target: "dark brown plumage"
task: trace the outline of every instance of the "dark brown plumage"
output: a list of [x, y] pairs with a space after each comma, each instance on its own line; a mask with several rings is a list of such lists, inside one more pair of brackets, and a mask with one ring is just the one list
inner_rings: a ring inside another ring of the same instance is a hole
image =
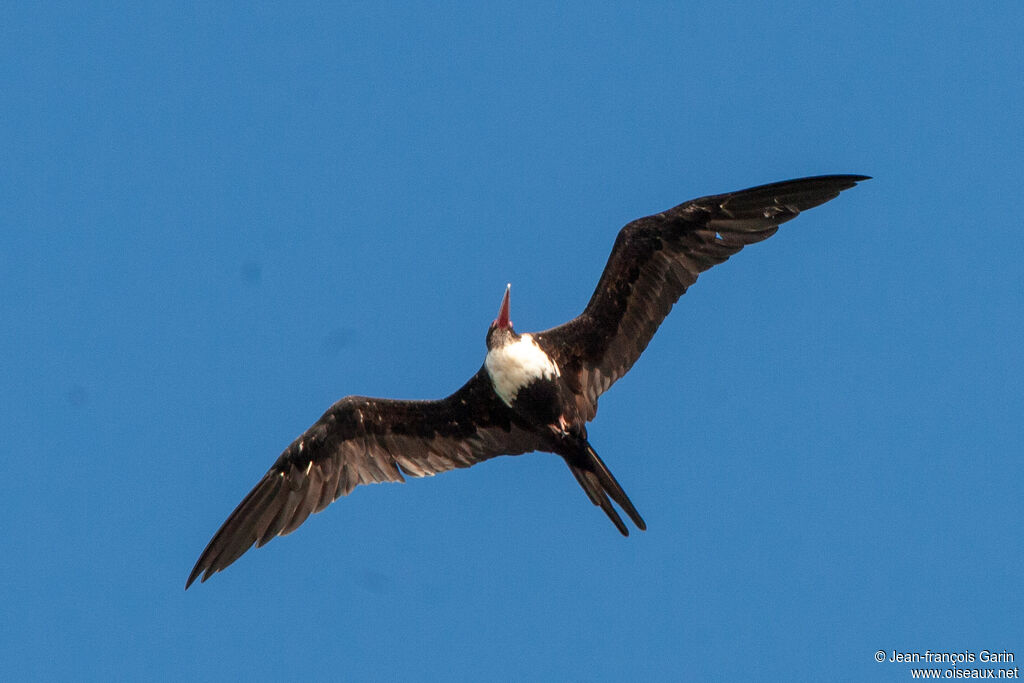
[[232, 563], [254, 544], [258, 547], [297, 528], [309, 516], [361, 484], [404, 481], [403, 474], [420, 477], [469, 466], [498, 455], [523, 453], [537, 449], [538, 438], [514, 425], [512, 412], [494, 393], [483, 369], [455, 393], [440, 401], [400, 401], [352, 396], [343, 398], [328, 409], [321, 418], [289, 446], [213, 537], [191, 573], [186, 588], [203, 572], [203, 580]]
[[734, 192], [691, 200], [661, 213], [638, 219], [625, 226], [619, 233], [596, 289], [582, 314], [571, 321], [536, 335], [538, 342], [555, 355], [562, 369], [572, 368], [581, 413], [590, 421], [596, 413], [597, 398], [633, 366], [674, 304], [697, 279], [699, 274], [729, 258], [746, 246], [774, 236], [779, 225], [797, 216], [801, 212], [824, 203], [869, 177], [856, 175], [832, 175], [785, 181]]
[[[624, 536], [628, 531], [609, 501], [609, 495], [641, 529], [646, 528], [642, 518], [587, 440], [585, 424], [596, 416], [598, 397], [633, 366], [678, 298], [694, 283], [700, 273], [725, 260], [745, 246], [771, 237], [782, 223], [833, 198], [867, 176], [833, 175], [787, 181], [693, 200], [666, 211], [631, 222], [620, 231], [593, 296], [580, 317], [531, 337], [558, 369], [558, 375], [528, 376], [514, 399], [500, 397], [487, 365], [451, 396], [437, 401], [399, 401], [352, 396], [339, 400], [319, 420], [289, 446], [215, 534], [190, 573], [186, 587], [227, 567], [251, 547], [294, 530], [310, 516], [360, 484], [403, 480], [403, 474], [420, 477], [471, 465], [496, 456], [541, 450], [560, 454], [592, 502], [603, 509]], [[488, 331], [488, 345], [517, 343], [531, 335], [517, 335], [510, 326], [506, 294], [501, 314]], [[558, 419], [541, 424], [539, 415], [558, 415]]]

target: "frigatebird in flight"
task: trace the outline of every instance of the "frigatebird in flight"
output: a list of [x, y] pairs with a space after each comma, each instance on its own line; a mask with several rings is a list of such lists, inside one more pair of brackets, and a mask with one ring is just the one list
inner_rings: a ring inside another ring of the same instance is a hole
[[588, 441], [586, 425], [596, 415], [598, 398], [635, 363], [674, 304], [702, 272], [727, 259], [744, 247], [771, 237], [781, 224], [869, 178], [857, 175], [831, 175], [792, 180], [691, 200], [669, 210], [628, 223], [619, 233], [595, 291], [581, 315], [562, 325], [539, 333], [516, 333], [510, 320], [509, 287], [505, 290], [498, 315], [487, 331], [484, 365], [468, 382], [449, 397], [429, 402], [345, 396], [290, 445], [215, 533], [188, 577], [186, 589], [201, 575], [203, 581], [233, 563], [253, 545], [262, 546], [276, 536], [291, 533], [308, 518], [360, 484], [404, 480], [403, 474], [419, 477], [471, 466], [497, 456], [543, 451], [560, 455], [591, 501], [602, 509], [625, 537], [629, 531], [610, 501], [614, 501], [641, 531], [647, 527], [629, 498]]

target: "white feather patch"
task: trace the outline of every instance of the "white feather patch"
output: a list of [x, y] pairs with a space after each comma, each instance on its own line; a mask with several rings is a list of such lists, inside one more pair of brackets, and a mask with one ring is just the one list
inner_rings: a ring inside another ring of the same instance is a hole
[[539, 346], [530, 334], [523, 334], [519, 340], [488, 352], [485, 359], [485, 365], [496, 393], [510, 407], [519, 390], [538, 378], [551, 378], [561, 376], [557, 366]]

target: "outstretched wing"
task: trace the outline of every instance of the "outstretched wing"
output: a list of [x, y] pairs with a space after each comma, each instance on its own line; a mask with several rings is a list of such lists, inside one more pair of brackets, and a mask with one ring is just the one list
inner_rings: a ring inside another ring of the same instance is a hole
[[540, 448], [535, 436], [515, 424], [511, 410], [496, 397], [483, 368], [468, 382], [450, 397], [436, 401], [400, 401], [352, 396], [339, 400], [320, 419], [290, 445], [221, 526], [199, 558], [188, 579], [186, 589], [202, 574], [202, 581], [233, 563], [254, 544], [258, 547], [299, 527], [311, 513], [318, 512], [359, 484], [404, 480], [402, 473], [416, 477], [429, 476], [455, 468], [468, 467], [497, 455], [526, 453]]
[[856, 175], [831, 175], [785, 181], [734, 192], [695, 199], [658, 214], [634, 220], [620, 231], [594, 294], [581, 315], [567, 323], [534, 336], [547, 352], [556, 354], [562, 375], [574, 383], [581, 416], [589, 421], [596, 413], [598, 397], [633, 366], [676, 301], [702, 272], [728, 259], [747, 245], [766, 239], [775, 233], [779, 225], [806, 210], [826, 202], [869, 177]]

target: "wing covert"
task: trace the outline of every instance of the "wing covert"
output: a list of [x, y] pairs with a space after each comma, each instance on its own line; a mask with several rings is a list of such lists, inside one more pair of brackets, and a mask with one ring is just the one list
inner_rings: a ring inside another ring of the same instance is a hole
[[559, 367], [574, 381], [580, 415], [589, 421], [596, 415], [598, 397], [631, 368], [677, 300], [696, 281], [699, 274], [724, 261], [747, 245], [767, 239], [777, 231], [779, 225], [808, 209], [829, 201], [868, 177], [855, 175], [829, 175], [792, 180], [691, 200], [666, 211], [630, 222], [620, 231], [594, 293], [583, 312], [573, 320], [535, 336], [545, 349], [558, 354]]
[[221, 526], [199, 558], [188, 579], [186, 589], [202, 574], [202, 581], [233, 563], [253, 545], [260, 547], [279, 535], [288, 534], [336, 499], [351, 492], [357, 485], [381, 482], [404, 481], [403, 473], [415, 477], [429, 476], [455, 468], [463, 468], [502, 454], [514, 455], [536, 450], [540, 445], [532, 434], [516, 425], [511, 410], [495, 396], [483, 369], [453, 395], [437, 401], [401, 401], [352, 396], [341, 399], [289, 446]]

